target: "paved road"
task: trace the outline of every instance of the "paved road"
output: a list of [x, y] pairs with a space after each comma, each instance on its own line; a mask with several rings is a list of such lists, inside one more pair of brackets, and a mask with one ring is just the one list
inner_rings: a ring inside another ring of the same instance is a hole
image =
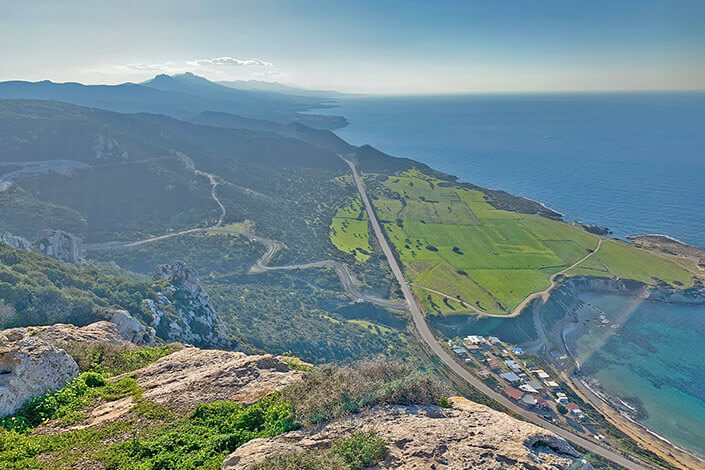
[[52, 172], [64, 175], [70, 175], [76, 170], [88, 169], [92, 166], [82, 162], [73, 160], [48, 160], [44, 161], [12, 162], [6, 162], [0, 163], [0, 167], [4, 166], [19, 167], [19, 169], [4, 174], [0, 176], [0, 191], [3, 191], [9, 187], [13, 179], [20, 176], [41, 174]]
[[351, 161], [343, 159], [349, 166], [353, 174], [354, 180], [361, 197], [376, 236], [407, 301], [414, 325], [422, 339], [444, 364], [456, 374], [475, 388], [505, 407], [527, 420], [552, 432], [588, 451], [596, 454], [618, 465], [630, 470], [640, 470], [646, 468], [621, 455], [600, 446], [595, 443], [547, 422], [536, 415], [518, 406], [507, 398], [493, 390], [478, 379], [451, 357], [436, 339], [426, 323], [424, 316], [413, 295], [410, 286], [405, 280], [402, 272], [384, 235], [369, 201], [364, 187], [355, 166]]

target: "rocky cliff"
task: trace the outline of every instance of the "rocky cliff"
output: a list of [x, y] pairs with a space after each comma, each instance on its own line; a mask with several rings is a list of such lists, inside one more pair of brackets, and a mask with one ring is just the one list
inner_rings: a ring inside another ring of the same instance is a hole
[[283, 434], [273, 438], [252, 440], [240, 447], [223, 462], [222, 470], [244, 470], [270, 457], [296, 452], [326, 449], [335, 441], [358, 431], [374, 430], [387, 444], [387, 455], [375, 469], [444, 469], [449, 470], [482, 469], [556, 469], [587, 470], [593, 468], [590, 464], [582, 461], [579, 454], [563, 439], [534, 425], [516, 420], [504, 414], [461, 398], [455, 398], [451, 410], [434, 406], [388, 406], [375, 408], [332, 422]]
[[[114, 323], [106, 321], [100, 321], [83, 327], [66, 324], [58, 324], [47, 326], [7, 329], [0, 332], [0, 417], [14, 413], [27, 400], [64, 386], [67, 381], [77, 377], [79, 370], [77, 363], [64, 349], [67, 343], [102, 343], [120, 346], [129, 349], [137, 346], [130, 340], [137, 336], [131, 327], [120, 327]], [[129, 319], [136, 321], [125, 312], [117, 311], [114, 316], [134, 326]], [[143, 341], [144, 335], [137, 338]], [[137, 322], [140, 327], [145, 327]]]
[[[246, 469], [271, 457], [310, 451], [323, 451], [356, 432], [373, 430], [386, 447], [376, 469], [462, 469], [587, 470], [591, 468], [566, 441], [540, 428], [461, 398], [452, 399], [452, 408], [427, 405], [384, 405], [363, 408], [358, 412], [331, 421], [286, 432], [291, 426], [274, 433], [274, 437], [254, 439], [242, 430], [254, 420], [282, 419], [281, 413], [296, 413], [297, 399], [267, 410], [268, 415], [238, 415], [240, 409], [230, 402], [260, 405], [262, 399], [280, 391], [285, 400], [300, 392], [306, 394], [321, 370], [311, 376], [290, 366], [292, 359], [265, 355], [247, 355], [241, 352], [202, 349], [190, 347], [172, 353], [130, 374], [107, 379], [116, 384], [134, 381], [134, 392], [86, 402], [74, 421], [51, 420], [42, 424], [24, 439], [61, 439], [62, 434], [88, 428], [99, 430], [118, 425], [119, 432], [106, 434], [99, 444], [136, 463], [147, 454], [132, 454], [137, 449], [150, 449], [172, 462], [188, 462], [191, 445], [209, 452], [210, 441], [191, 434], [187, 442], [180, 442], [182, 434], [195, 426], [221, 443], [208, 462], [221, 463], [224, 470]], [[108, 322], [99, 322], [82, 328], [66, 325], [6, 330], [0, 334], [0, 372], [0, 410], [5, 414], [16, 411], [25, 399], [59, 387], [78, 374], [78, 368], [72, 358], [57, 346], [67, 341], [105, 342], [137, 348], [123, 338], [115, 325]], [[37, 447], [32, 463], [58, 457], [73, 462], [70, 468], [104, 468], [103, 454], [89, 450], [93, 460], [79, 453], [76, 460], [62, 450], [50, 453]], [[223, 415], [223, 421], [212, 422], [209, 414], [232, 410], [233, 415]], [[164, 431], [172, 429], [168, 443], [175, 446], [167, 450]], [[240, 416], [244, 421], [228, 421], [229, 417]], [[322, 383], [326, 392], [336, 384]], [[226, 459], [223, 449], [233, 452]], [[358, 377], [364, 381], [375, 377]], [[144, 434], [136, 437], [135, 429]], [[99, 436], [90, 432], [85, 436]]]
[[[178, 341], [203, 346], [233, 349], [237, 347], [227, 337], [220, 324], [212, 308], [207, 292], [201, 287], [197, 273], [194, 269], [182, 262], [157, 266], [153, 275], [153, 280], [160, 289], [157, 301], [146, 300], [148, 306], [154, 317], [153, 325], [161, 337], [171, 341]], [[178, 319], [169, 318], [165, 312], [176, 310]]]
[[20, 236], [14, 235], [8, 232], [3, 233], [5, 234], [0, 235], [0, 242], [1, 242], [15, 249], [20, 250], [27, 251], [31, 251], [31, 245], [28, 240]]
[[145, 389], [141, 397], [152, 402], [190, 410], [200, 403], [224, 400], [246, 403], [252, 403], [292, 383], [301, 377], [302, 372], [294, 370], [280, 358], [269, 355], [248, 355], [241, 352], [187, 348], [163, 358], [147, 367], [136, 372], [135, 377], [139, 386]]
[[37, 239], [34, 244], [40, 252], [70, 264], [78, 263], [83, 261], [83, 249], [82, 240], [74, 235], [60, 230], [44, 230], [38, 233]]

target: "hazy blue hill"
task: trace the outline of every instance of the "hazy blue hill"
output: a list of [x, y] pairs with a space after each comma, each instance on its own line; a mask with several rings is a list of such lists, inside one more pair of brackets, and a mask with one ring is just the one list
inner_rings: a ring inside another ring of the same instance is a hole
[[[27, 161], [61, 159], [77, 160], [95, 165], [141, 160], [166, 155], [173, 144], [161, 133], [157, 127], [124, 114], [97, 109], [70, 105], [63, 103], [39, 100], [0, 100], [0, 161]], [[102, 158], [98, 158], [100, 139], [107, 142], [113, 139], [118, 143], [111, 155], [105, 153]]]
[[313, 146], [304, 141], [272, 133], [247, 130], [217, 127], [194, 124], [161, 115], [144, 114], [139, 117], [147, 122], [155, 124], [171, 133], [200, 146], [210, 152], [221, 156], [268, 167], [306, 167], [335, 170], [342, 169], [344, 164], [330, 151]]
[[305, 97], [258, 91], [233, 89], [188, 72], [183, 74], [173, 75], [160, 74], [148, 81], [141, 83], [143, 86], [167, 92], [174, 92], [190, 94], [204, 98], [236, 102], [242, 104], [264, 108], [268, 106], [273, 107], [292, 108], [297, 106], [308, 107], [320, 106], [323, 101], [319, 98]]
[[343, 94], [332, 90], [313, 90], [291, 85], [288, 85], [277, 82], [271, 82], [255, 80], [237, 80], [233, 81], [223, 81], [215, 82], [222, 85], [236, 89], [244, 90], [265, 91], [281, 93], [293, 95], [305, 96], [334, 97], [343, 96]]
[[220, 127], [226, 127], [238, 129], [248, 129], [257, 131], [278, 132], [283, 128], [282, 124], [271, 121], [259, 119], [254, 119], [222, 112], [206, 111], [187, 120], [196, 124]]
[[338, 128], [345, 124], [345, 120], [337, 116], [300, 115], [297, 113], [313, 108], [327, 106], [324, 99], [316, 98], [307, 98], [254, 91], [235, 90], [209, 81], [201, 77], [184, 75], [172, 77], [163, 75], [143, 84], [128, 83], [117, 85], [85, 85], [77, 83], [69, 83], [10, 81], [0, 83], [0, 98], [14, 98], [52, 100], [128, 113], [144, 112], [165, 114], [179, 118], [188, 118], [205, 111], [217, 111], [254, 118], [272, 120], [283, 123], [298, 119], [325, 128]]
[[280, 132], [282, 135], [292, 137], [303, 140], [315, 146], [329, 150], [337, 154], [346, 155], [353, 151], [355, 147], [349, 144], [332, 132], [327, 130], [315, 129], [297, 122], [294, 122], [284, 127]]
[[[219, 209], [212, 199], [207, 178], [197, 175], [194, 170], [199, 169], [216, 173], [234, 184], [221, 187], [220, 192], [232, 220], [261, 220], [264, 228], [274, 224], [280, 235], [298, 232], [306, 225], [302, 217], [290, 222], [291, 228], [281, 233], [282, 210], [304, 196], [303, 181], [309, 192], [318, 194], [329, 179], [344, 170], [344, 164], [333, 153], [302, 141], [272, 133], [213, 127], [183, 122], [166, 116], [145, 114], [131, 115], [55, 102], [34, 100], [0, 100], [0, 164], [0, 175], [19, 169], [13, 162], [53, 161], [65, 159], [82, 162], [80, 169], [61, 174], [53, 172], [19, 174], [13, 178], [14, 186], [0, 193], [0, 226], [31, 238], [42, 228], [59, 228], [74, 232], [90, 241], [142, 238], [172, 230], [206, 225], [217, 220]], [[290, 179], [296, 171], [302, 174], [294, 180]], [[289, 206], [288, 212], [299, 210]]]

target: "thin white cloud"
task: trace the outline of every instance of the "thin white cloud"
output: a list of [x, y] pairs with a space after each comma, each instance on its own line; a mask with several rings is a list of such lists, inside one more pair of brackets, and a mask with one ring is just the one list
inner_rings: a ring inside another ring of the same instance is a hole
[[222, 57], [197, 59], [190, 61], [186, 61], [187, 64], [193, 66], [256, 66], [273, 67], [272, 63], [268, 61], [257, 59], [240, 59], [227, 56]]

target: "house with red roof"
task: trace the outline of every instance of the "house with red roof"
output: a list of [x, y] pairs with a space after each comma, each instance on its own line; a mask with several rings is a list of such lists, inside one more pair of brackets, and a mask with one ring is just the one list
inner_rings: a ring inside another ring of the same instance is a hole
[[511, 386], [508, 386], [503, 388], [503, 392], [509, 397], [517, 401], [521, 399], [524, 394], [524, 393]]

